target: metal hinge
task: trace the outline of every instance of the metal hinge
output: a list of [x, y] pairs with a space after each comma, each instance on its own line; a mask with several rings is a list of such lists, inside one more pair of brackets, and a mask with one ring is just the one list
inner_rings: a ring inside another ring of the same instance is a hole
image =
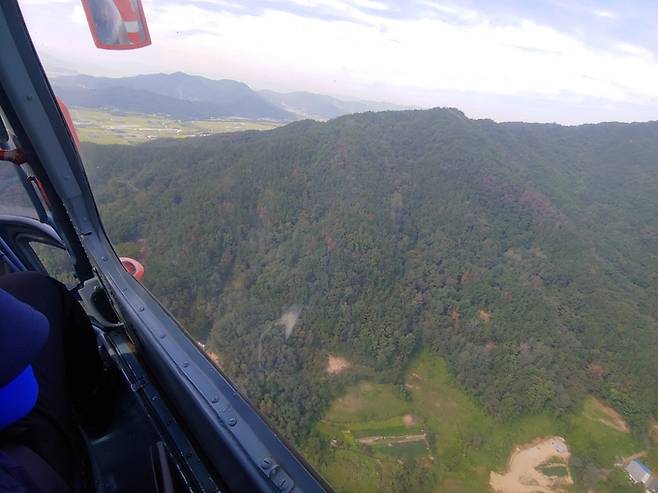
[[295, 484], [291, 477], [284, 471], [276, 461], [270, 457], [266, 457], [259, 463], [260, 467], [275, 487], [283, 493], [290, 493], [294, 488]]

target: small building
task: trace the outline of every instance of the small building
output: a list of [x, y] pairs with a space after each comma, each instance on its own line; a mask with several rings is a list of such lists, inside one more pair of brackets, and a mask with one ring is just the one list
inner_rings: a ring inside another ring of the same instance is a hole
[[645, 465], [641, 462], [636, 460], [632, 460], [625, 468], [631, 480], [635, 483], [640, 483], [644, 484], [647, 483], [651, 476], [651, 470]]
[[646, 491], [649, 493], [658, 493], [658, 476], [653, 475], [650, 479], [649, 479], [645, 485]]

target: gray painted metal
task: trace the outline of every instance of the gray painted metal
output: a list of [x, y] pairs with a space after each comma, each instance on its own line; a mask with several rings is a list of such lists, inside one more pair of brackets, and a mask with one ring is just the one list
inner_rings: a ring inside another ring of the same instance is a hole
[[71, 242], [79, 241], [95, 275], [106, 290], [127, 327], [133, 330], [141, 356], [149, 365], [149, 369], [172, 401], [210, 463], [230, 489], [238, 491], [326, 491], [331, 489], [268, 425], [224, 374], [211, 363], [171, 316], [148, 291], [124, 270], [103, 229], [82, 164], [33, 48], [15, 0], [3, 0], [0, 4], [0, 44], [4, 53], [0, 59], [0, 86], [5, 96], [3, 103], [11, 105], [16, 120], [11, 122], [13, 128], [20, 127], [31, 144], [28, 160], [45, 184], [51, 188], [61, 200], [78, 237], [65, 239]]

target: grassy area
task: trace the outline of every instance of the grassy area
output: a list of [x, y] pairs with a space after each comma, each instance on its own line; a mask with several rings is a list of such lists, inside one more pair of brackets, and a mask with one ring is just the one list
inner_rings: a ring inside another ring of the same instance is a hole
[[427, 443], [420, 441], [416, 442], [400, 443], [384, 445], [385, 444], [379, 445], [373, 447], [377, 452], [397, 458], [401, 457], [410, 459], [418, 457], [426, 456], [428, 453]]
[[[316, 428], [332, 445], [326, 453], [324, 463], [317, 466], [320, 472], [331, 480], [333, 486], [340, 491], [360, 492], [381, 491], [392, 491], [400, 482], [400, 477], [404, 472], [406, 467], [415, 466], [417, 460], [421, 459], [431, 467], [431, 453], [425, 439], [400, 444], [401, 437], [422, 435], [424, 431], [422, 420], [410, 414], [413, 404], [405, 399], [397, 386], [364, 382], [354, 386], [342, 397], [335, 401], [326, 415]], [[377, 440], [369, 445], [358, 442], [366, 437], [391, 437], [382, 441]]]
[[626, 472], [619, 468], [615, 468], [609, 473], [605, 482], [599, 482], [596, 486], [595, 491], [598, 493], [644, 493], [645, 490], [642, 485], [634, 484], [628, 479]]
[[537, 469], [541, 471], [545, 476], [566, 477], [569, 473], [568, 466], [562, 461], [560, 457], [556, 457], [540, 465]]
[[555, 420], [547, 416], [528, 417], [511, 423], [500, 423], [483, 411], [468, 395], [458, 388], [449, 374], [443, 360], [429, 353], [423, 353], [418, 359], [409, 374], [407, 382], [411, 387], [412, 398], [417, 407], [417, 413], [427, 420], [428, 427], [435, 435], [435, 452], [438, 458], [438, 469], [440, 480], [450, 485], [450, 489], [466, 492], [488, 491], [489, 475], [490, 470], [502, 470], [514, 445], [531, 441], [536, 437], [556, 434]]
[[585, 400], [583, 406], [583, 416], [595, 421], [597, 421], [619, 431], [626, 432], [630, 431], [620, 415], [610, 407], [606, 406], [599, 400], [592, 396], [588, 396]]
[[325, 421], [335, 423], [348, 423], [374, 421], [380, 421], [400, 416], [409, 413], [412, 408], [412, 404], [403, 400], [401, 395], [392, 385], [378, 384], [363, 382], [335, 401], [326, 416]]
[[658, 474], [658, 422], [653, 422], [650, 426], [650, 445], [647, 452], [646, 463], [649, 467], [653, 470], [654, 474]]
[[249, 130], [267, 130], [277, 127], [278, 123], [269, 121], [233, 119], [221, 120], [186, 121], [172, 119], [158, 115], [147, 115], [135, 113], [113, 112], [83, 108], [72, 108], [71, 112], [80, 140], [102, 144], [134, 144], [160, 138], [182, 138], [226, 132], [231, 132]]
[[[441, 358], [426, 351], [416, 358], [407, 373], [406, 384], [410, 397], [405, 398], [397, 386], [364, 382], [350, 388], [345, 395], [335, 401], [316, 429], [332, 444], [318, 468], [332, 483], [338, 491], [391, 491], [405, 466], [412, 473], [436, 479], [423, 484], [423, 490], [445, 492], [488, 492], [490, 471], [503, 471], [514, 447], [541, 437], [559, 435], [565, 438], [572, 453], [572, 458], [608, 471], [622, 458], [642, 450], [641, 443], [629, 433], [619, 431], [618, 426], [601, 418], [608, 417], [597, 402], [588, 398], [579, 413], [560, 419], [546, 415], [524, 417], [510, 422], [498, 422], [490, 416], [454, 382]], [[408, 443], [377, 443], [367, 446], [357, 440], [362, 437], [374, 436], [395, 437], [425, 433], [428, 440]], [[547, 475], [566, 476], [567, 466], [553, 462], [545, 464]], [[607, 491], [620, 481], [621, 476], [614, 474], [609, 481], [601, 480], [598, 487]], [[576, 485], [574, 491], [585, 491], [583, 487]]]
[[383, 485], [390, 483], [393, 479], [392, 470], [397, 466], [392, 460], [393, 469], [390, 468], [388, 462], [367, 455], [358, 451], [346, 449], [333, 450], [330, 462], [320, 468], [321, 473], [331, 480], [332, 485], [339, 491], [346, 491], [357, 493], [367, 493], [379, 490], [384, 490]]
[[401, 435], [405, 435], [422, 433], [422, 427], [419, 419], [407, 414], [409, 421], [405, 422], [405, 416], [395, 416], [391, 418], [382, 420], [374, 420], [362, 422], [354, 422], [350, 423], [349, 428], [352, 434], [357, 438], [369, 436], [384, 435], [392, 436]]
[[609, 467], [621, 459], [642, 450], [642, 446], [635, 437], [628, 433], [621, 432], [611, 427], [592, 420], [582, 414], [568, 417], [569, 431], [566, 437], [573, 455], [587, 458], [594, 462], [598, 467]]

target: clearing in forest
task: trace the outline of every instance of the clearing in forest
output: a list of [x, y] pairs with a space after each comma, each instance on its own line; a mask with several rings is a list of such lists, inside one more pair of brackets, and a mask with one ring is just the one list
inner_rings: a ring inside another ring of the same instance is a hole
[[322, 421], [315, 428], [325, 436], [332, 450], [326, 461], [318, 465], [322, 474], [330, 478], [337, 491], [361, 492], [386, 491], [406, 467], [418, 467], [428, 469], [433, 467], [434, 458], [429, 445], [422, 417], [411, 413], [412, 403], [405, 401], [400, 389], [394, 385], [363, 382], [349, 388], [345, 394], [334, 402]]
[[349, 361], [342, 357], [329, 354], [327, 363], [326, 372], [330, 374], [338, 374], [351, 367]]
[[597, 398], [590, 396], [585, 400], [583, 414], [587, 418], [601, 423], [621, 432], [627, 433], [631, 432], [629, 427], [621, 415], [611, 407], [598, 400]]
[[[478, 493], [491, 489], [491, 471], [503, 471], [513, 463], [517, 468], [518, 444], [528, 444], [538, 437], [563, 437], [570, 448], [561, 454], [555, 448], [542, 459], [535, 460], [529, 471], [550, 486], [500, 491], [542, 491], [547, 492], [560, 491], [559, 485], [569, 483], [571, 479], [565, 458], [569, 452], [599, 469], [610, 470], [625, 457], [642, 450], [642, 446], [632, 434], [620, 431], [604, 421], [592, 418], [594, 409], [602, 412], [593, 399], [588, 398], [580, 411], [558, 419], [548, 414], [524, 416], [507, 421], [497, 420], [486, 412], [481, 405], [459, 386], [449, 371], [445, 361], [435, 354], [426, 351], [419, 354], [411, 364], [402, 384], [387, 384], [364, 381], [348, 387], [343, 395], [334, 401], [316, 429], [328, 444], [316, 466], [338, 491], [355, 492], [390, 491], [394, 483], [397, 487], [401, 474], [413, 479], [426, 477], [425, 484], [413, 484], [413, 492]], [[658, 468], [658, 444], [646, 454], [647, 464]], [[603, 477], [597, 486], [597, 491], [615, 491], [613, 484]], [[404, 443], [390, 443], [403, 436], [415, 437], [423, 434], [426, 439]], [[388, 437], [383, 440], [372, 440], [367, 444], [361, 440], [369, 437]], [[529, 456], [521, 452], [521, 464]], [[507, 474], [499, 472], [498, 476], [507, 478]]]
[[573, 482], [571, 478], [567, 464], [570, 456], [569, 450], [564, 439], [556, 436], [539, 440], [517, 448], [509, 459], [507, 471], [502, 475], [491, 471], [490, 478], [490, 484], [493, 491], [500, 493], [554, 493], [566, 491]]
[[391, 445], [415, 442], [424, 442], [426, 439], [426, 433], [414, 435], [386, 436], [371, 436], [359, 438], [356, 440], [360, 443], [367, 445]]
[[478, 312], [478, 315], [481, 320], [486, 323], [490, 322], [492, 318], [492, 314], [491, 312], [484, 309], [480, 309]]

